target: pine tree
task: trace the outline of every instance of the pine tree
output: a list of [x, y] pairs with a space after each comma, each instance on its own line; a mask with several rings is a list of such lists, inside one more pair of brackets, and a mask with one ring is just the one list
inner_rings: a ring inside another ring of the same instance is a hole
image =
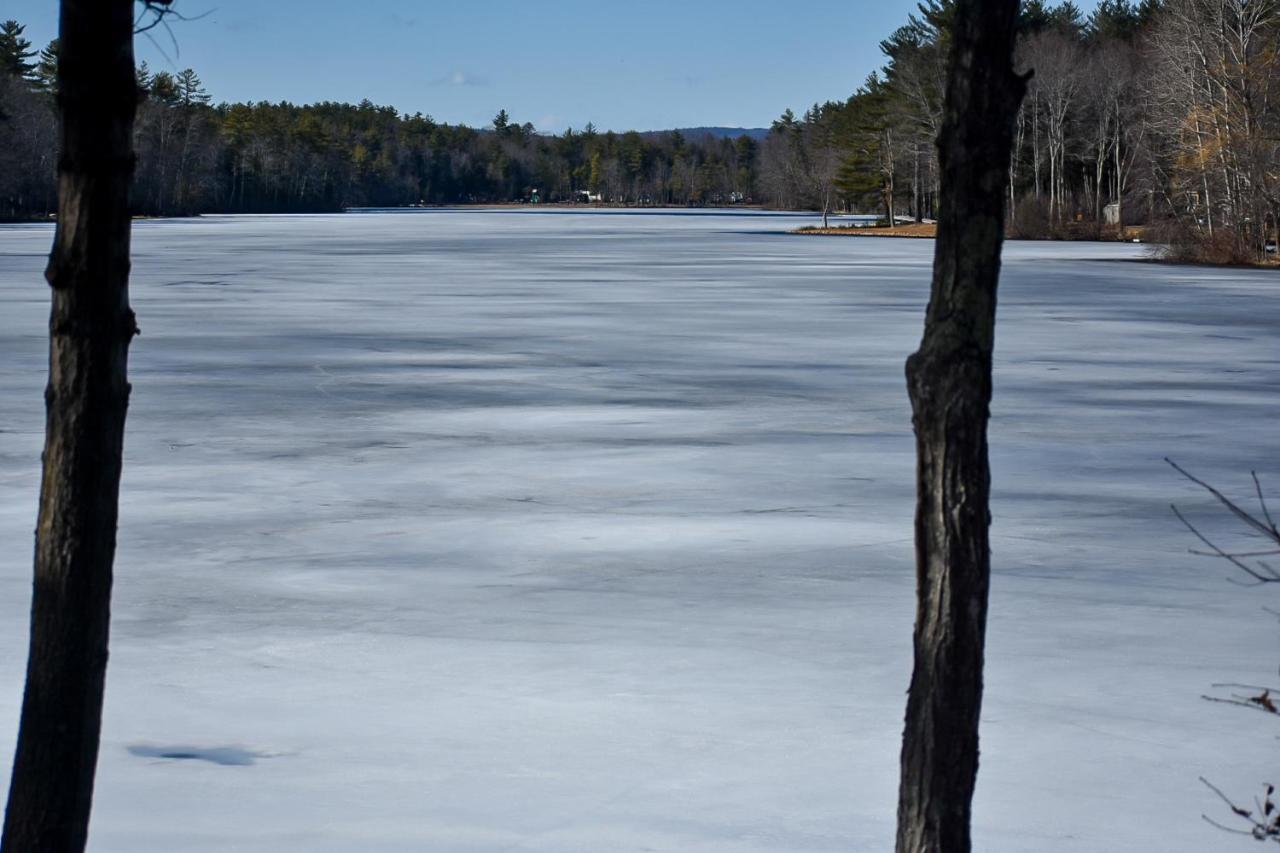
[[44, 49], [40, 51], [39, 58], [34, 70], [34, 78], [36, 87], [41, 91], [51, 94], [55, 94], [57, 90], [57, 69], [59, 50], [59, 39], [54, 39]]
[[892, 159], [893, 153], [887, 144], [890, 124], [888, 115], [890, 92], [878, 76], [873, 74], [842, 109], [843, 124], [840, 142], [847, 153], [837, 173], [836, 186], [843, 196], [851, 200], [873, 197], [885, 213], [887, 223], [892, 225]]
[[1041, 32], [1050, 26], [1051, 18], [1051, 11], [1043, 0], [1027, 0], [1022, 5], [1019, 18], [1019, 28], [1022, 32], [1031, 33]]
[[510, 127], [510, 118], [506, 110], [502, 109], [495, 117], [492, 122], [495, 133], [500, 137], [507, 137]]
[[186, 68], [173, 79], [178, 102], [187, 107], [208, 104], [212, 97], [204, 90], [202, 82], [192, 68]]
[[1069, 34], [1078, 35], [1084, 30], [1085, 22], [1083, 14], [1078, 6], [1070, 0], [1066, 0], [1049, 11], [1050, 26]]
[[1086, 35], [1093, 41], [1116, 39], [1127, 41], [1132, 41], [1136, 35], [1140, 26], [1139, 10], [1128, 0], [1103, 0], [1089, 16], [1085, 24]]
[[136, 84], [140, 94], [144, 96], [149, 95], [152, 82], [152, 76], [146, 61], [142, 61], [136, 66], [135, 73]]
[[37, 65], [29, 60], [37, 54], [29, 40], [24, 37], [25, 26], [15, 20], [9, 19], [0, 24], [0, 71], [10, 76], [32, 81], [32, 74]]
[[167, 71], [158, 71], [151, 77], [149, 91], [151, 99], [168, 106], [172, 106], [178, 102], [179, 96], [176, 78]]

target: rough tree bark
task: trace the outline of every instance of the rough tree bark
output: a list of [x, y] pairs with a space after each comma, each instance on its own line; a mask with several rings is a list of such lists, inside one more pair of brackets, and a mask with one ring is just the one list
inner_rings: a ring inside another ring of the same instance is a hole
[[59, 104], [62, 118], [57, 229], [46, 276], [52, 290], [46, 436], [36, 538], [34, 583], [27, 678], [2, 840], [3, 853], [80, 853], [85, 847], [98, 749], [108, 641], [109, 614], [124, 426], [129, 389], [126, 376], [128, 346], [137, 329], [128, 301], [130, 222], [128, 195], [133, 168], [132, 131], [137, 99], [133, 53], [134, 0], [62, 0], [60, 17]]
[[906, 364], [918, 455], [915, 534], [918, 582], [918, 601], [914, 639], [914, 670], [910, 687], [902, 752], [897, 853], [967, 853], [970, 849], [970, 813], [978, 762], [978, 739], [989, 572], [989, 471], [986, 435], [991, 394], [996, 293], [1004, 228], [1005, 196], [1016, 113], [1027, 83], [1014, 72], [1012, 61], [1018, 0], [957, 0], [944, 114], [939, 140], [941, 184], [933, 280], [922, 343]]

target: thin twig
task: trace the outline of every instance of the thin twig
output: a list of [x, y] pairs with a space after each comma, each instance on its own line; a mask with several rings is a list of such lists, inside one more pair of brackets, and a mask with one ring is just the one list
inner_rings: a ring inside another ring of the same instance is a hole
[[1251, 813], [1237, 806], [1225, 793], [1202, 776], [1198, 779], [1212, 791], [1236, 814], [1247, 818], [1251, 817]]
[[1202, 814], [1202, 819], [1214, 827], [1218, 829], [1229, 833], [1248, 836], [1254, 836], [1253, 832], [1230, 827], [1216, 821], [1206, 815]]
[[1258, 703], [1250, 701], [1246, 698], [1234, 697], [1230, 698], [1216, 697], [1208, 695], [1202, 695], [1202, 699], [1216, 703], [1225, 704], [1247, 708], [1267, 714], [1275, 714]]
[[1272, 527], [1256, 519], [1212, 486], [1194, 476], [1166, 457], [1165, 461], [1181, 474], [1189, 480], [1205, 489], [1233, 514], [1243, 522], [1268, 538], [1276, 538], [1277, 534]]
[[1176, 506], [1171, 505], [1171, 509], [1175, 515], [1187, 528], [1190, 532], [1211, 549], [1214, 555], [1225, 559], [1233, 565], [1254, 578], [1259, 584], [1280, 582], [1280, 575], [1273, 571], [1265, 575], [1224, 551], [1206, 537], [1180, 512]]
[[1280, 531], [1271, 515], [1258, 478], [1256, 471], [1250, 471], [1255, 487], [1256, 494], [1264, 516], [1271, 529], [1272, 533], [1278, 538], [1280, 538]]
[[[1245, 552], [1229, 552], [1231, 556], [1239, 558], [1280, 555], [1280, 550], [1267, 550], [1269, 551]], [[1192, 549], [1190, 553], [1200, 556], [1217, 556], [1216, 554]]]
[[1233, 688], [1264, 691], [1280, 695], [1280, 689], [1274, 687], [1237, 683], [1215, 683], [1210, 686], [1217, 688]]

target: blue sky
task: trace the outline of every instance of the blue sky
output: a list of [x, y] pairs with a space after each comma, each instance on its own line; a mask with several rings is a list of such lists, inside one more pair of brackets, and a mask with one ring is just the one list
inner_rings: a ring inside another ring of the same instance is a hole
[[[473, 0], [464, 3], [439, 0], [177, 0], [177, 8], [196, 20], [173, 22], [172, 38], [160, 29], [139, 40], [138, 55], [156, 69], [195, 68], [216, 100], [358, 101], [365, 98], [409, 112], [423, 111], [442, 121], [486, 125], [500, 108], [546, 132], [593, 123], [601, 129], [653, 129], [698, 125], [765, 126], [786, 107], [802, 109], [815, 101], [846, 98], [881, 62], [877, 43], [905, 20], [915, 0], [809, 0], [803, 4], [773, 0], [653, 0], [619, 3], [608, 0]], [[27, 25], [27, 36], [41, 46], [56, 33], [57, 0], [7, 0], [0, 9], [0, 17], [14, 17]]]

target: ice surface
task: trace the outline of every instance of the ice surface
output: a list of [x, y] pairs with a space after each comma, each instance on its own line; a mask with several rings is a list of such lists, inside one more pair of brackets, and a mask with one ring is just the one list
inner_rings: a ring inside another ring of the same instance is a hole
[[[932, 243], [785, 235], [808, 216], [439, 211], [318, 217], [237, 217], [137, 223], [133, 297], [143, 333], [134, 346], [111, 667], [91, 847], [98, 853], [401, 851], [564, 853], [889, 851], [913, 607], [911, 535], [913, 448], [901, 365], [920, 337]], [[1274, 273], [1140, 264], [1141, 246], [1013, 243], [1006, 249], [994, 412], [994, 577], [976, 838], [980, 851], [1205, 851], [1239, 844], [1199, 820], [1221, 809], [1197, 776], [1247, 796], [1276, 770], [1275, 721], [1200, 700], [1213, 681], [1274, 681], [1277, 594], [1228, 585], [1224, 567], [1185, 554], [1191, 542], [1167, 509], [1171, 499], [1211, 523], [1211, 506], [1160, 462], [1166, 454], [1244, 498], [1251, 466], [1276, 486], [1279, 304]], [[50, 227], [0, 228], [0, 741], [12, 743], [20, 698], [42, 421], [47, 293], [40, 276]]]

